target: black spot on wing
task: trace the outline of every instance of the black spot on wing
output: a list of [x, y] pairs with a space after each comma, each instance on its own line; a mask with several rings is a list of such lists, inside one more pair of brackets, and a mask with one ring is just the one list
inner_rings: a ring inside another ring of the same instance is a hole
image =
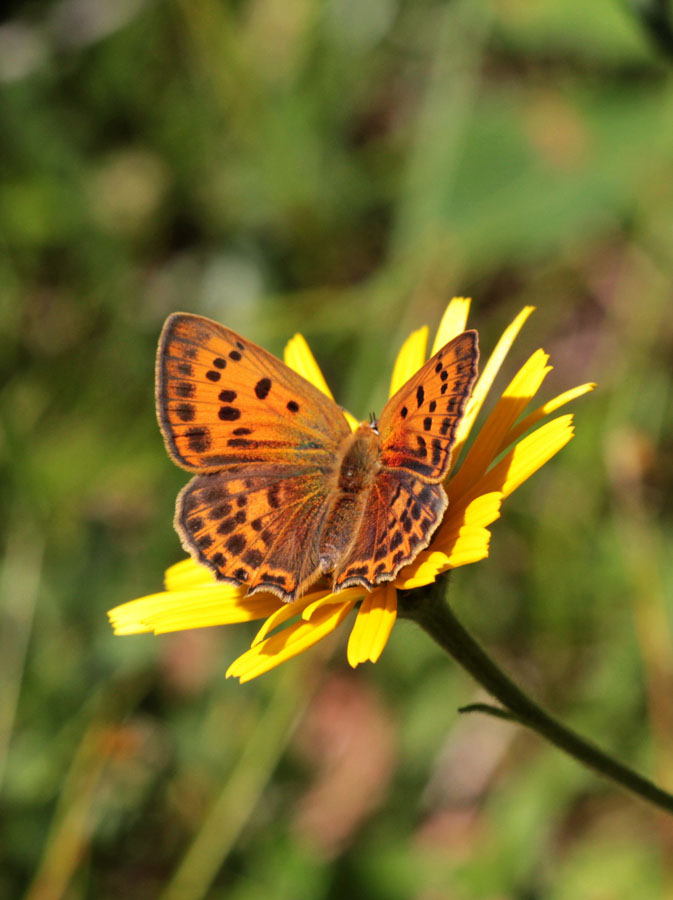
[[195, 416], [195, 408], [193, 404], [184, 402], [178, 405], [175, 410], [178, 417], [182, 422], [189, 422], [194, 420]]
[[238, 408], [230, 406], [223, 406], [219, 408], [218, 417], [223, 421], [234, 421], [240, 418], [241, 414], [240, 410]]
[[263, 557], [262, 553], [258, 550], [254, 549], [249, 549], [243, 556], [243, 560], [253, 568], [257, 570], [263, 561]]
[[188, 382], [179, 382], [175, 387], [175, 392], [177, 396], [184, 399], [188, 399], [194, 396], [195, 390], [195, 384]]
[[210, 448], [212, 441], [210, 430], [205, 427], [194, 427], [187, 430], [185, 434], [188, 440], [188, 444], [191, 451], [198, 454], [204, 453]]
[[256, 395], [260, 400], [264, 400], [268, 395], [271, 388], [272, 381], [268, 377], [264, 377], [257, 382], [254, 389]]
[[[226, 546], [233, 554], [239, 554], [246, 547], [246, 541], [242, 534], [236, 534], [228, 539]], [[235, 577], [239, 577], [237, 574]]]
[[230, 515], [232, 508], [230, 503], [225, 503], [220, 505], [212, 507], [208, 513], [209, 520], [220, 520]]

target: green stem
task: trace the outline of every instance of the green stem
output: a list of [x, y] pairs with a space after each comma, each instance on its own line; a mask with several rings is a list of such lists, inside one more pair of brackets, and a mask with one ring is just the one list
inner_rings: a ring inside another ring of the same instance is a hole
[[673, 796], [642, 776], [620, 763], [556, 720], [522, 691], [493, 661], [457, 619], [446, 600], [447, 581], [440, 578], [420, 597], [418, 591], [398, 594], [398, 612], [400, 617], [415, 621], [492, 695], [504, 705], [504, 710], [483, 703], [465, 707], [464, 711], [477, 711], [516, 721], [534, 731], [580, 762], [657, 807], [673, 813]]

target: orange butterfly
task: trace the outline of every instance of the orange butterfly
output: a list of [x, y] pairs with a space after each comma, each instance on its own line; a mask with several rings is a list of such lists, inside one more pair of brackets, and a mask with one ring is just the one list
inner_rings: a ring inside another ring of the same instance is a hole
[[368, 589], [391, 579], [428, 544], [449, 502], [441, 483], [447, 473], [456, 430], [477, 374], [477, 331], [465, 331], [443, 347], [388, 401], [378, 422], [363, 422], [353, 433], [335, 402], [264, 349], [211, 320], [178, 312], [167, 319], [159, 343], [157, 361], [157, 414], [167, 449], [178, 465], [197, 474], [178, 495], [175, 525], [185, 548], [196, 560], [210, 567], [218, 579], [247, 587], [249, 592], [270, 591], [286, 601], [294, 600], [323, 575], [330, 575], [333, 592], [359, 584]]

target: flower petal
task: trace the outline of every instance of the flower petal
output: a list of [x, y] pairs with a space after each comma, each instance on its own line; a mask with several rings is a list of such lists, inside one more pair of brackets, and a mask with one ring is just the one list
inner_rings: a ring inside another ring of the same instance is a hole
[[465, 331], [471, 303], [471, 299], [462, 297], [454, 297], [449, 303], [438, 328], [430, 355], [431, 357], [437, 352], [446, 344], [455, 337]]
[[495, 466], [484, 477], [474, 488], [480, 491], [501, 490], [504, 497], [508, 496], [570, 441], [574, 434], [572, 414], [567, 414], [548, 422], [525, 437]]
[[389, 394], [390, 398], [424, 365], [426, 358], [428, 335], [428, 329], [426, 325], [410, 334], [403, 344], [396, 358], [391, 379]]
[[171, 566], [166, 571], [164, 577], [165, 588], [169, 591], [184, 590], [218, 584], [214, 574], [211, 569], [197, 562], [190, 557]]
[[453, 458], [457, 459], [496, 376], [502, 365], [515, 339], [526, 320], [535, 309], [531, 305], [523, 308], [519, 314], [503, 333], [477, 381], [466, 406], [465, 412], [457, 430], [456, 442], [453, 449]]
[[251, 646], [255, 646], [267, 637], [268, 634], [277, 627], [292, 618], [301, 614], [305, 613], [307, 607], [311, 606], [316, 600], [320, 600], [325, 594], [325, 590], [311, 592], [304, 595], [300, 598], [289, 603], [282, 603], [276, 611], [270, 615], [261, 627], [254, 638]]
[[352, 668], [366, 661], [377, 662], [387, 642], [397, 616], [397, 596], [394, 586], [388, 583], [366, 595], [363, 600], [348, 642], [348, 661]]
[[324, 638], [338, 627], [354, 606], [354, 600], [341, 604], [330, 604], [319, 608], [309, 622], [299, 622], [291, 625], [251, 648], [234, 661], [227, 671], [226, 677], [238, 677], [242, 683], [252, 679], [310, 648]]
[[547, 365], [548, 355], [539, 349], [526, 361], [505, 390], [474, 441], [457, 473], [451, 480], [451, 495], [454, 499], [459, 498], [470, 489], [489, 467], [497, 455], [498, 448], [502, 441], [537, 391], [551, 368]]
[[550, 414], [569, 402], [595, 389], [596, 383], [586, 383], [575, 388], [569, 390], [543, 404], [527, 416], [508, 433], [499, 447], [496, 456], [524, 434], [534, 425], [543, 418]]
[[345, 589], [334, 593], [323, 594], [323, 596], [315, 600], [306, 607], [302, 614], [302, 618], [308, 621], [320, 607], [330, 604], [339, 604], [351, 600], [355, 603], [368, 593], [365, 588], [359, 587]]
[[266, 617], [273, 613], [282, 602], [272, 594], [261, 593], [246, 597], [241, 589], [229, 584], [218, 584], [208, 587], [158, 593], [125, 603], [109, 611], [108, 615], [116, 635], [147, 632], [160, 633], [185, 629], [243, 622]]
[[307, 380], [326, 395], [333, 399], [333, 396], [311, 351], [305, 339], [301, 334], [297, 333], [287, 342], [284, 352], [284, 361], [288, 366]]

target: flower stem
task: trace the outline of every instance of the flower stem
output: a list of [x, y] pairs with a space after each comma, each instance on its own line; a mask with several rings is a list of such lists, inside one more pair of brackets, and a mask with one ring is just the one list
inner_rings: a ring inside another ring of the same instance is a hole
[[644, 800], [673, 814], [673, 795], [619, 762], [555, 719], [522, 691], [497, 665], [456, 618], [446, 599], [448, 579], [440, 578], [420, 596], [418, 591], [398, 593], [398, 616], [413, 620], [474, 677], [476, 681], [503, 705], [504, 709], [482, 703], [465, 707], [460, 711], [469, 712], [476, 711], [515, 721], [529, 728], [583, 764]]

